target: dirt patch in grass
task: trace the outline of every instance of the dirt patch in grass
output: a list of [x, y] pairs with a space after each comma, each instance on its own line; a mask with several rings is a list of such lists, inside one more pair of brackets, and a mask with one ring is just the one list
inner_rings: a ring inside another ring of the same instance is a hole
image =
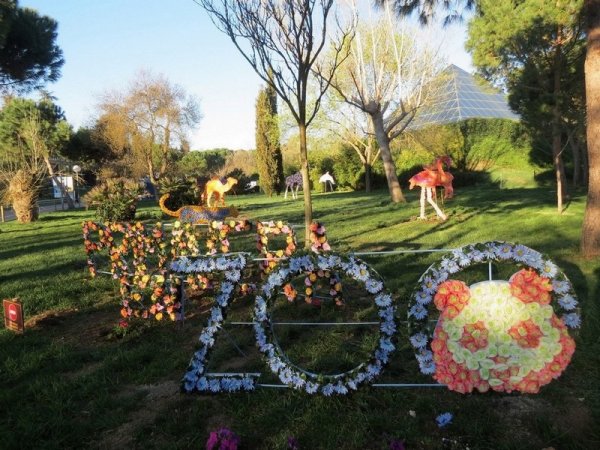
[[81, 312], [77, 309], [68, 309], [56, 311], [51, 311], [33, 316], [25, 322], [25, 329], [30, 329], [57, 334], [67, 342], [75, 344], [80, 347], [84, 347], [93, 346], [106, 339], [112, 328], [116, 325], [119, 318], [118, 313], [118, 307], [113, 309], [100, 309], [85, 313]]
[[164, 382], [152, 385], [130, 386], [124, 389], [130, 396], [133, 391], [133, 395], [141, 393], [147, 395], [140, 401], [139, 406], [128, 418], [129, 419], [116, 429], [107, 430], [102, 436], [100, 442], [97, 443], [99, 448], [107, 449], [132, 447], [136, 433], [142, 427], [153, 423], [161, 411], [173, 403], [179, 401], [180, 391], [180, 386], [179, 382], [169, 380]]
[[584, 401], [574, 398], [572, 398], [564, 403], [564, 408], [559, 411], [555, 410], [554, 417], [554, 421], [562, 432], [571, 436], [582, 436], [589, 435], [590, 431], [596, 427], [590, 411]]
[[49, 311], [35, 315], [25, 321], [25, 328], [30, 329], [41, 328], [46, 329], [63, 325], [67, 321], [69, 317], [78, 312], [78, 309], [65, 309], [67, 310]]
[[546, 414], [553, 406], [547, 401], [538, 397], [509, 396], [499, 399], [496, 403], [495, 411], [500, 422], [504, 424], [505, 428], [511, 430], [511, 435], [510, 439], [515, 442], [527, 442], [531, 448], [537, 447], [542, 448], [543, 444], [538, 437], [532, 432], [530, 424], [531, 418], [539, 414]]
[[556, 427], [555, 433], [566, 436], [570, 436], [574, 441], [581, 441], [581, 436], [586, 436], [593, 430], [594, 422], [588, 407], [582, 402], [575, 398], [569, 399], [559, 407], [540, 397], [510, 396], [497, 400], [495, 409], [500, 422], [504, 424], [506, 429], [511, 429], [511, 440], [515, 442], [527, 442], [530, 448], [546, 448], [551, 446], [552, 442], [542, 442], [544, 438], [537, 433], [531, 423], [536, 417], [545, 419]]

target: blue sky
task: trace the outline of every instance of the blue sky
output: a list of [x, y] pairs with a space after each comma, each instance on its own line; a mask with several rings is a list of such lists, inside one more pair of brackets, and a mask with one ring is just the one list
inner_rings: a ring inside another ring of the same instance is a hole
[[[41, 14], [50, 16], [58, 22], [58, 43], [64, 52], [65, 62], [60, 80], [47, 87], [57, 98], [57, 102], [65, 111], [68, 119], [76, 128], [89, 123], [93, 119], [99, 95], [108, 90], [125, 88], [139, 70], [144, 69], [165, 75], [169, 80], [182, 86], [199, 100], [203, 118], [197, 130], [190, 136], [193, 149], [224, 147], [235, 149], [254, 148], [254, 103], [262, 82], [224, 34], [217, 30], [201, 7], [189, 0], [19, 0], [20, 6], [36, 9]], [[453, 26], [445, 30], [437, 29], [431, 32], [444, 42], [442, 50], [450, 61], [467, 70], [472, 70], [470, 57], [462, 48], [465, 32], [463, 26]]]

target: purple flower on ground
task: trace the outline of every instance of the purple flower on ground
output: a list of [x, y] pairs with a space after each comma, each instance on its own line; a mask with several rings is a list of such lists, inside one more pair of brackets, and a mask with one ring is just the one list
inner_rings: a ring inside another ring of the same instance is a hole
[[404, 441], [400, 440], [393, 440], [390, 444], [390, 450], [405, 450], [405, 448]]
[[237, 450], [240, 439], [237, 435], [230, 430], [226, 428], [222, 428], [215, 432], [211, 432], [208, 439], [206, 443], [206, 450]]
[[215, 449], [216, 445], [218, 444], [219, 438], [216, 431], [212, 431], [210, 434], [208, 439], [206, 443], [206, 450], [211, 450]]
[[290, 450], [299, 450], [299, 445], [298, 441], [295, 437], [291, 436], [287, 438], [287, 449]]

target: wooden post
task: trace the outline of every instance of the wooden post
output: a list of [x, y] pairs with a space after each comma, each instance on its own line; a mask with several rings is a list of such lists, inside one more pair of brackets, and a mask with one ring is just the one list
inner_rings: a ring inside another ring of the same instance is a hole
[[1, 222], [5, 222], [4, 209], [2, 205], [0, 205], [0, 214]]

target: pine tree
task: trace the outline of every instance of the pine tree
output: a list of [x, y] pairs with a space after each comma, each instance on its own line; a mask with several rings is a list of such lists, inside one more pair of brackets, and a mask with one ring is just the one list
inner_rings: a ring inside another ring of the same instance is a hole
[[257, 165], [259, 173], [259, 182], [262, 189], [267, 195], [271, 196], [275, 193], [280, 194], [283, 187], [283, 170], [282, 155], [279, 138], [279, 130], [277, 112], [277, 98], [274, 89], [269, 85], [259, 92], [256, 104], [256, 149]]

